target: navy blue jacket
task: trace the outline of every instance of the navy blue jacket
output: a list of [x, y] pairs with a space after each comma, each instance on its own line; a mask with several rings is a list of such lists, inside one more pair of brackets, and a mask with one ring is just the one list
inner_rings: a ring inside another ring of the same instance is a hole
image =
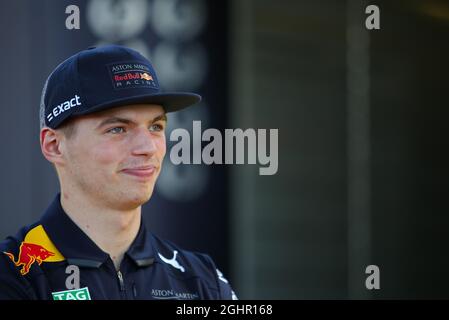
[[[169, 242], [161, 239], [150, 233], [142, 222], [136, 238], [124, 256], [118, 272], [116, 270], [110, 256], [99, 248], [69, 217], [61, 207], [59, 194], [39, 221], [31, 226], [25, 227], [14, 237], [9, 237], [0, 244], [0, 299], [52, 299], [69, 298], [89, 299], [176, 299], [180, 300], [201, 299], [237, 299], [228, 282], [208, 255], [183, 250]], [[83, 289], [84, 295], [66, 295], [72, 287]], [[79, 282], [73, 280], [77, 273]]]

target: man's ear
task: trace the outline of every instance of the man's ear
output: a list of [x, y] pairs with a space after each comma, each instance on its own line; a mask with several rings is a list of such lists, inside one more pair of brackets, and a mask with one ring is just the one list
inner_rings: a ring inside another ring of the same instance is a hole
[[53, 129], [47, 127], [43, 127], [40, 132], [40, 140], [41, 150], [45, 158], [49, 161], [54, 164], [61, 164], [63, 161], [63, 152], [61, 152], [63, 149], [62, 144], [64, 143], [62, 133], [58, 132]]

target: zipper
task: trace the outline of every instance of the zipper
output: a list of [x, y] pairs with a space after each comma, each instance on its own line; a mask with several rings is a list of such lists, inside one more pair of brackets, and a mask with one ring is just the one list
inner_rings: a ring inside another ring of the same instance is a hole
[[126, 290], [124, 282], [123, 276], [120, 270], [117, 271], [118, 281], [119, 279], [120, 293], [122, 298], [126, 298]]

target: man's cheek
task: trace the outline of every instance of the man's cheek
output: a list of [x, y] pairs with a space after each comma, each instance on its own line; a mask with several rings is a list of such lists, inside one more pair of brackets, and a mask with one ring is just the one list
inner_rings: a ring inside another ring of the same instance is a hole
[[92, 158], [94, 162], [103, 165], [111, 164], [112, 163], [117, 162], [119, 156], [114, 148], [110, 146], [105, 146], [101, 147], [95, 147], [94, 153]]
[[164, 144], [163, 150], [162, 148], [160, 155], [161, 153], [161, 161], [160, 161], [162, 164], [162, 161], [164, 158], [166, 154], [166, 148]]
[[166, 143], [165, 136], [164, 138], [159, 141], [158, 141], [157, 145], [159, 156], [160, 154], [160, 158], [161, 164], [164, 157], [165, 157], [166, 151]]

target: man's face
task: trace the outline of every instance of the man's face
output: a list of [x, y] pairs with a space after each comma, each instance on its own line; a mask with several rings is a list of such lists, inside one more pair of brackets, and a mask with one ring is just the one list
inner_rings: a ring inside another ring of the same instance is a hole
[[66, 188], [61, 188], [75, 192], [80, 192], [95, 203], [99, 205], [121, 210], [127, 210], [135, 208], [147, 202], [151, 197], [166, 151], [165, 131], [166, 125], [165, 113], [162, 107], [158, 105], [129, 105], [84, 116], [74, 119], [75, 131], [73, 135], [64, 139], [64, 163], [60, 171], [61, 184], [71, 184]]

